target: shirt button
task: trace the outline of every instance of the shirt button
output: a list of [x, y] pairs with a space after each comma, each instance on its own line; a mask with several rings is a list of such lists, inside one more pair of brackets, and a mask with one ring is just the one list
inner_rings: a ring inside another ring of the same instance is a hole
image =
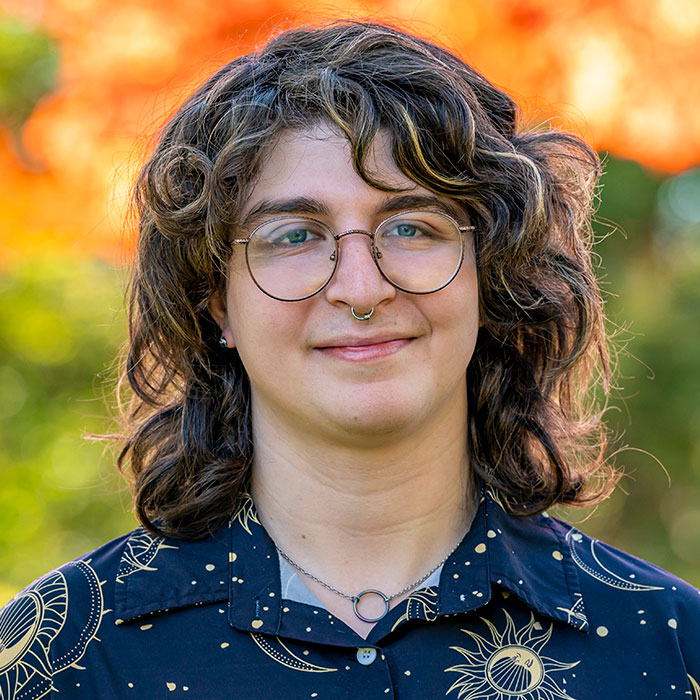
[[356, 657], [358, 662], [362, 665], [366, 666], [372, 664], [375, 660], [377, 656], [377, 652], [376, 649], [367, 647], [368, 648], [361, 648], [363, 647], [357, 649]]

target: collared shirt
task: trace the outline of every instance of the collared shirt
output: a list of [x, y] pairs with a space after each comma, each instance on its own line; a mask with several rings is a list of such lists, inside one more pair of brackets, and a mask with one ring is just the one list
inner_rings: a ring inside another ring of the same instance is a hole
[[0, 611], [0, 698], [4, 700], [125, 698], [270, 699], [459, 700], [604, 700], [658, 698], [700, 700], [700, 594], [696, 589], [654, 566], [590, 538], [570, 526], [546, 515], [523, 518], [508, 514], [500, 507], [498, 496], [486, 490], [469, 533], [439, 571], [393, 609], [363, 639], [323, 607], [284, 564], [248, 500], [229, 524], [206, 540], [195, 542], [159, 539], [139, 529], [39, 579]]

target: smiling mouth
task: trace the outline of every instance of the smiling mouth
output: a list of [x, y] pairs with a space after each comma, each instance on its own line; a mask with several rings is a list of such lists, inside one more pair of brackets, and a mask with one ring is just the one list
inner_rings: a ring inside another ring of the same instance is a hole
[[339, 359], [356, 362], [363, 362], [380, 359], [390, 356], [398, 352], [412, 342], [414, 338], [398, 338], [375, 342], [365, 342], [362, 344], [352, 344], [318, 347], [317, 349], [325, 355], [331, 356]]

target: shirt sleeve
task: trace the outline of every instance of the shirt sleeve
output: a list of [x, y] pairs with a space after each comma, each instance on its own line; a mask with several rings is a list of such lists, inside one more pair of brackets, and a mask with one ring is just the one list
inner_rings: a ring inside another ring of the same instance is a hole
[[667, 624], [677, 630], [679, 647], [686, 666], [687, 673], [693, 700], [700, 700], [700, 591], [689, 584], [680, 581], [676, 584], [678, 599], [675, 616], [669, 616]]

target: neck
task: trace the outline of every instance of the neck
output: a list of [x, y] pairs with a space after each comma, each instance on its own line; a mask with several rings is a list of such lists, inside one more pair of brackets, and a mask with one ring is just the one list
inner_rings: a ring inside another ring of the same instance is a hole
[[[253, 469], [251, 490], [260, 518], [272, 538], [296, 563], [334, 587], [352, 595], [372, 587], [391, 595], [434, 568], [457, 544], [469, 527], [475, 506], [466, 447], [465, 418], [451, 423], [437, 420], [399, 442], [362, 448], [323, 440], [276, 425], [263, 416], [254, 414], [256, 458]], [[324, 600], [312, 583], [309, 587]]]

